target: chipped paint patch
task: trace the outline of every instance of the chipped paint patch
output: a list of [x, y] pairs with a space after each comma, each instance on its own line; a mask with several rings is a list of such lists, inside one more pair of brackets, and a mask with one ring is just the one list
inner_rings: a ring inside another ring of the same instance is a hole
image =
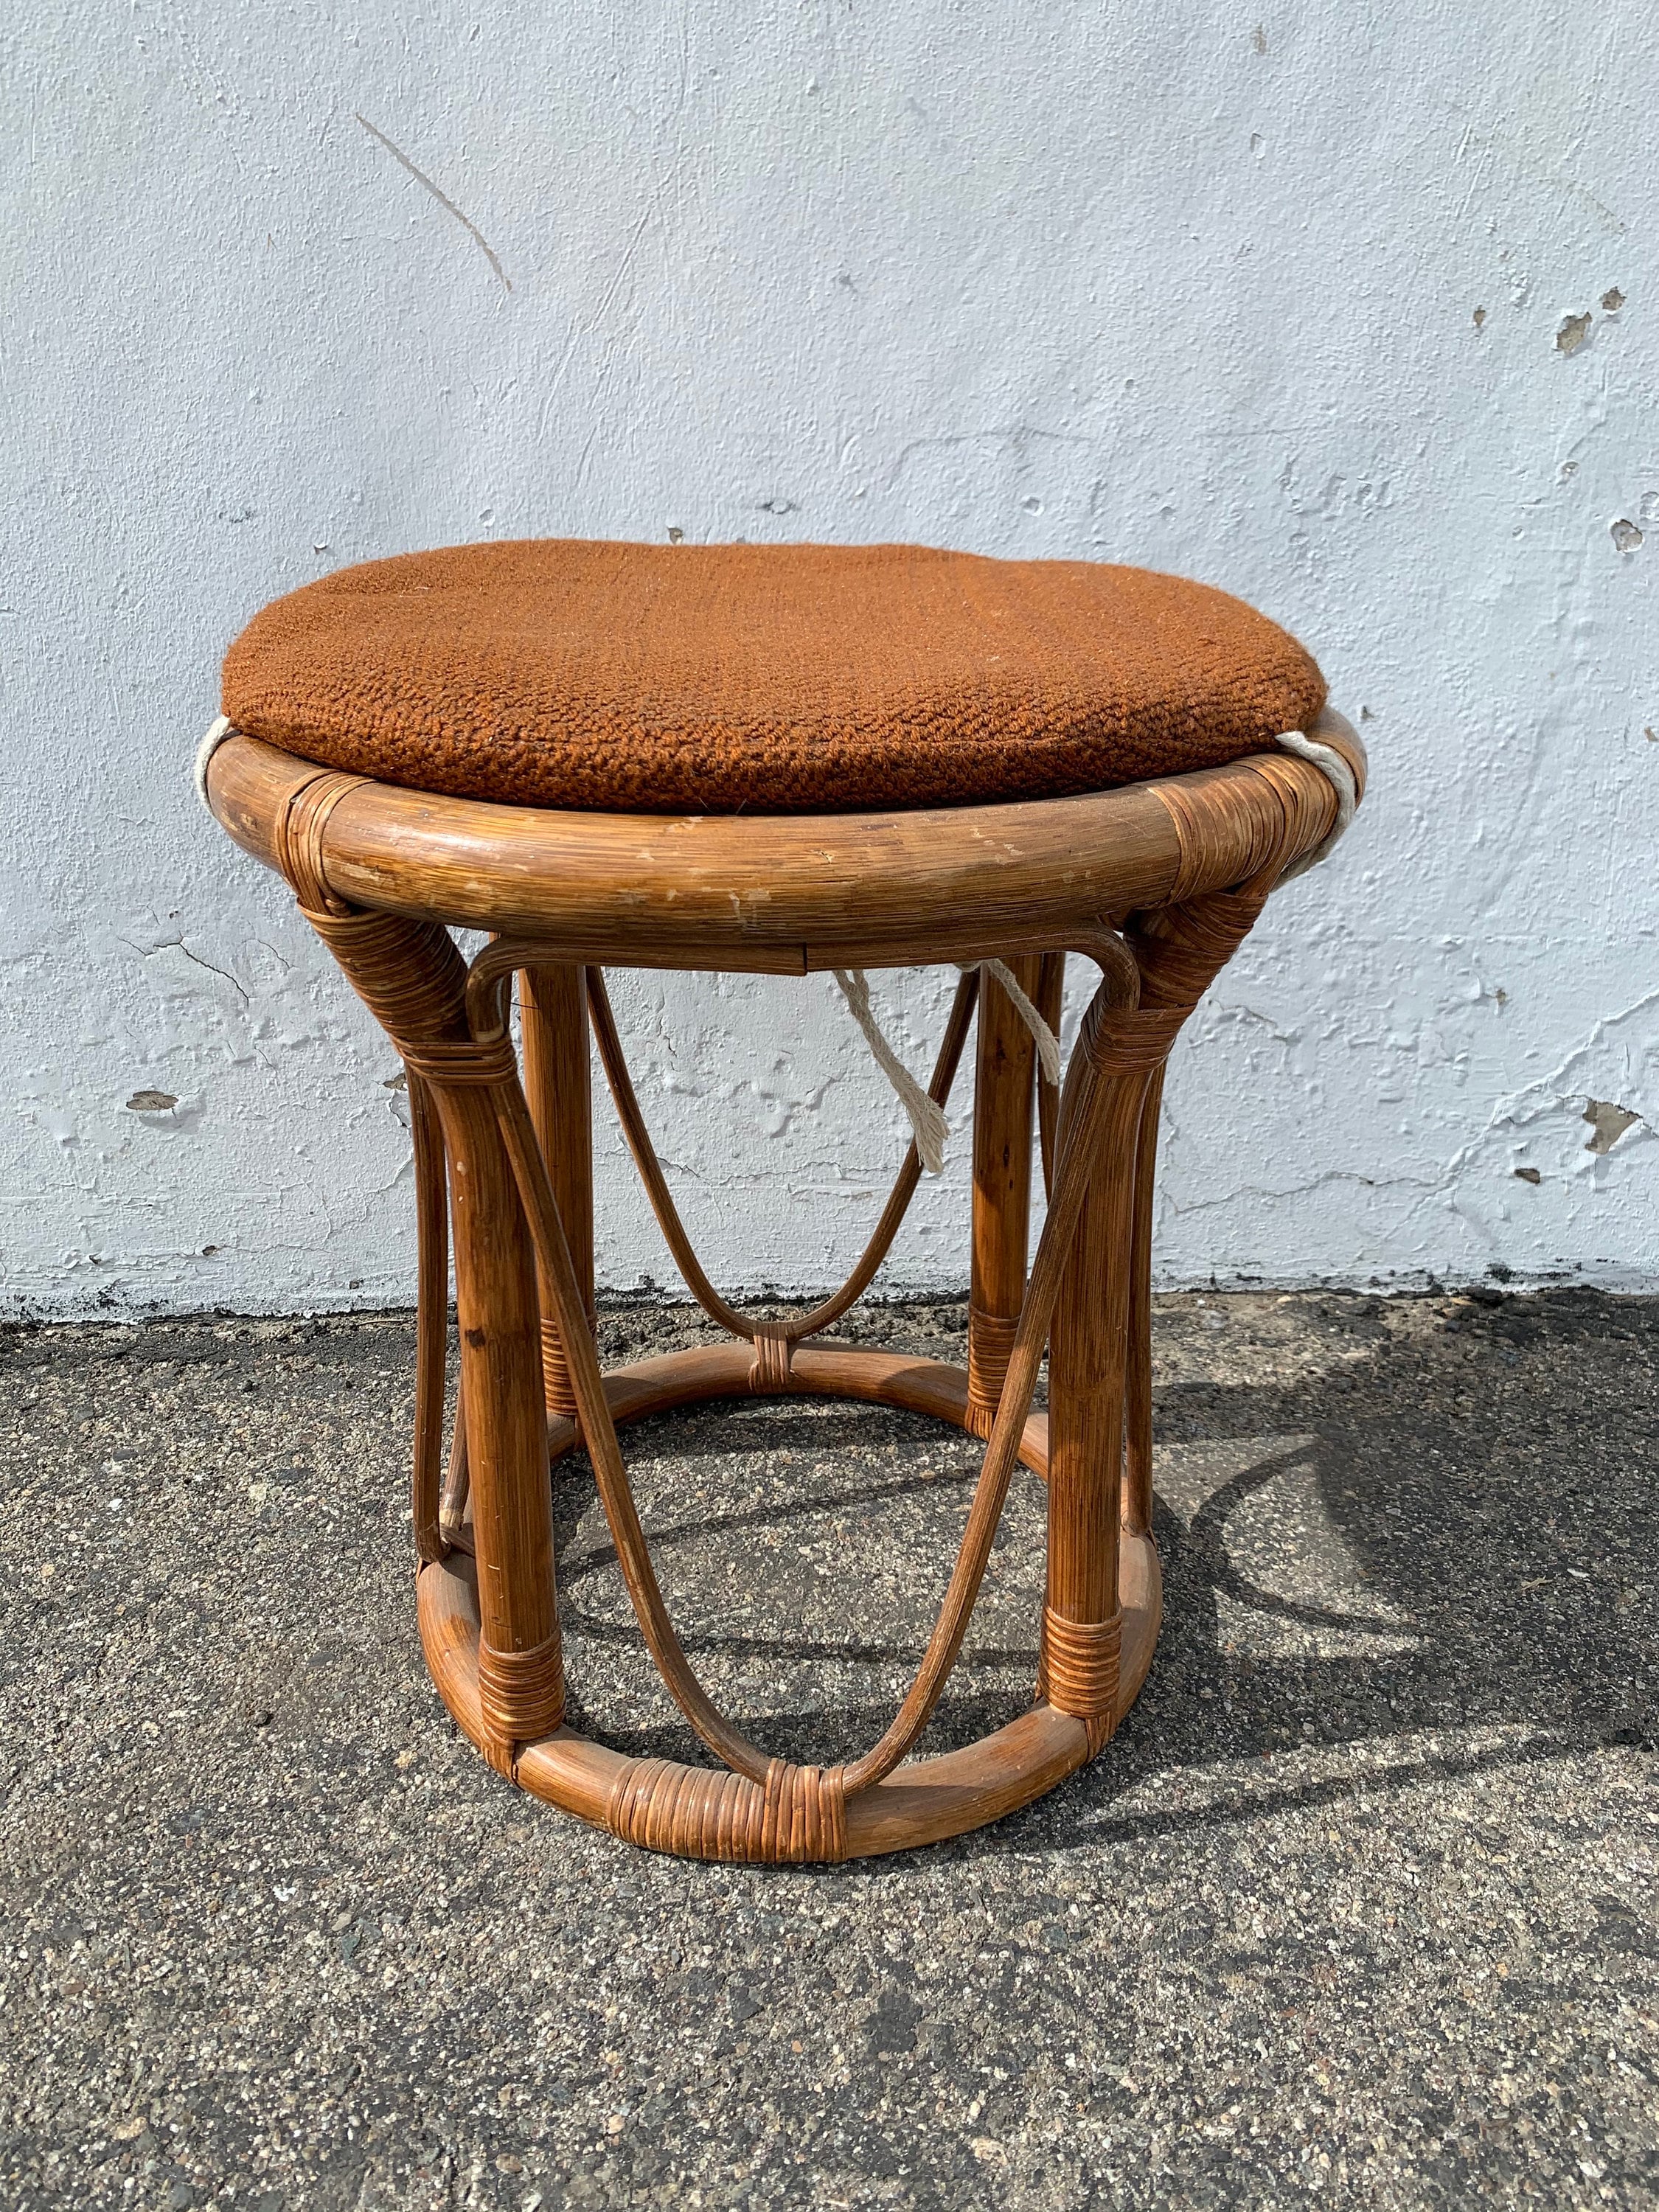
[[1554, 337], [1557, 350], [1570, 356], [1580, 350], [1587, 343], [1590, 334], [1592, 321], [1591, 314], [1588, 312], [1564, 317]]
[[1584, 1146], [1586, 1151], [1599, 1156], [1610, 1152], [1626, 1133], [1641, 1120], [1639, 1115], [1613, 1102], [1592, 1098], [1587, 1102], [1582, 1119], [1591, 1127], [1592, 1134]]

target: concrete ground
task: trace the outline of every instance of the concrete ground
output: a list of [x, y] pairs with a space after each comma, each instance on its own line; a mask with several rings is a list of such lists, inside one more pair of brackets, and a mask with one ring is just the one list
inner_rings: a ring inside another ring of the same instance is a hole
[[[1099, 1763], [1031, 1811], [951, 1846], [825, 1871], [730, 1870], [639, 1854], [514, 1793], [458, 1737], [424, 1676], [415, 1631], [404, 1474], [413, 1348], [408, 1317], [39, 1329], [0, 1339], [0, 1421], [14, 1497], [4, 1656], [0, 2201], [7, 2207], [861, 2206], [1651, 2204], [1659, 2200], [1659, 1507], [1654, 1479], [1659, 1304], [1565, 1292], [1516, 1297], [1180, 1297], [1158, 1312], [1164, 1643], [1142, 1699]], [[976, 1450], [919, 1419], [775, 1400], [664, 1418], [634, 1433], [632, 1456], [671, 1605], [714, 1693], [778, 1751], [831, 1758], [868, 1742], [913, 1666], [962, 1518]], [[685, 1753], [687, 1735], [647, 1674], [583, 1465], [555, 1478], [574, 1717], [623, 1747]], [[935, 1744], [994, 1726], [1030, 1696], [1041, 1583], [1039, 1486], [1023, 1477]], [[611, 1360], [701, 1334], [684, 1313], [628, 1309], [603, 1324]], [[960, 1342], [961, 1308], [908, 1306], [860, 1325], [919, 1348]]]

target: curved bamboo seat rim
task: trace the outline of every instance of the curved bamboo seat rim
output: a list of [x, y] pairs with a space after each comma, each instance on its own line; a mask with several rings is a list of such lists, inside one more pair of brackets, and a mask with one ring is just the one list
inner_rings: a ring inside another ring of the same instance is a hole
[[[428, 794], [325, 769], [236, 732], [220, 733], [202, 770], [209, 805], [224, 829], [256, 859], [283, 873], [283, 825], [303, 798], [319, 878], [343, 904], [534, 939], [546, 960], [784, 973], [1009, 957], [1062, 947], [1070, 931], [1244, 882], [1275, 858], [1282, 872], [1326, 842], [1341, 811], [1338, 793], [1317, 763], [1280, 750], [1173, 778], [1064, 799], [862, 815], [662, 817], [538, 810]], [[1363, 796], [1366, 755], [1351, 725], [1328, 708], [1309, 736], [1346, 758]]]

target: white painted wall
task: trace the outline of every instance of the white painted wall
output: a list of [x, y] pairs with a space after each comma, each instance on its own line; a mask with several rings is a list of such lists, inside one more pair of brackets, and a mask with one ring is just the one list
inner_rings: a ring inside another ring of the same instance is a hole
[[[1659, 64], [1647, 0], [1398, 0], [1389, 7], [924, 0], [436, 4], [57, 0], [1, 33], [5, 540], [0, 622], [10, 864], [4, 873], [4, 1293], [12, 1310], [269, 1309], [404, 1301], [413, 1284], [407, 1153], [391, 1057], [270, 879], [196, 810], [186, 773], [228, 637], [275, 592], [364, 556], [496, 534], [921, 540], [1006, 555], [1102, 556], [1191, 573], [1256, 600], [1312, 646], [1373, 749], [1374, 794], [1343, 855], [1279, 900], [1182, 1044], [1172, 1086], [1158, 1262], [1166, 1280], [1392, 1281], [1561, 1273], [1620, 1285], [1659, 1281], [1656, 564], [1659, 549], [1652, 136]], [[645, 1097], [714, 1265], [728, 1283], [823, 1284], [855, 1253], [902, 1139], [900, 1120], [829, 986], [635, 978], [618, 992]], [[602, 1141], [605, 1279], [620, 1285], [667, 1271], [608, 1123]], [[943, 1285], [965, 1268], [961, 1139], [949, 1175], [925, 1194], [892, 1279]], [[882, 994], [918, 1067], [939, 1030], [945, 981], [895, 977]], [[1606, 1154], [1585, 1150], [1589, 1097], [1641, 1116]], [[474, 233], [394, 160], [360, 115], [439, 185]], [[129, 1110], [141, 1090], [177, 1097], [167, 1114]]]

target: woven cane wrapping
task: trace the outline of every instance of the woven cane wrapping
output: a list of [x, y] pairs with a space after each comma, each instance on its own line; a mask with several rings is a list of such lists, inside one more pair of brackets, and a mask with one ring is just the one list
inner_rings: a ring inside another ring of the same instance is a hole
[[791, 1365], [794, 1337], [778, 1324], [757, 1323], [752, 1339], [754, 1359], [750, 1374], [750, 1388], [757, 1393], [784, 1393], [792, 1389]]
[[631, 1761], [616, 1781], [609, 1807], [608, 1825], [622, 1838], [664, 1852], [754, 1863], [830, 1863], [846, 1857], [846, 1799], [842, 1771], [772, 1760], [763, 1785], [737, 1774], [684, 1765], [660, 1759]]
[[562, 1723], [565, 1698], [560, 1637], [556, 1630], [552, 1636], [530, 1650], [514, 1652], [499, 1650], [481, 1639], [478, 1648], [478, 1685], [481, 1711], [488, 1733], [506, 1741], [523, 1743], [550, 1734]]
[[1043, 1680], [1048, 1702], [1060, 1711], [1084, 1718], [1112, 1713], [1118, 1696], [1121, 1621], [1121, 1611], [1105, 1622], [1083, 1623], [1067, 1620], [1045, 1607]]
[[991, 1313], [976, 1305], [970, 1306], [969, 1337], [968, 1398], [970, 1412], [976, 1415], [994, 1414], [1005, 1383], [1018, 1325], [1018, 1316]]

